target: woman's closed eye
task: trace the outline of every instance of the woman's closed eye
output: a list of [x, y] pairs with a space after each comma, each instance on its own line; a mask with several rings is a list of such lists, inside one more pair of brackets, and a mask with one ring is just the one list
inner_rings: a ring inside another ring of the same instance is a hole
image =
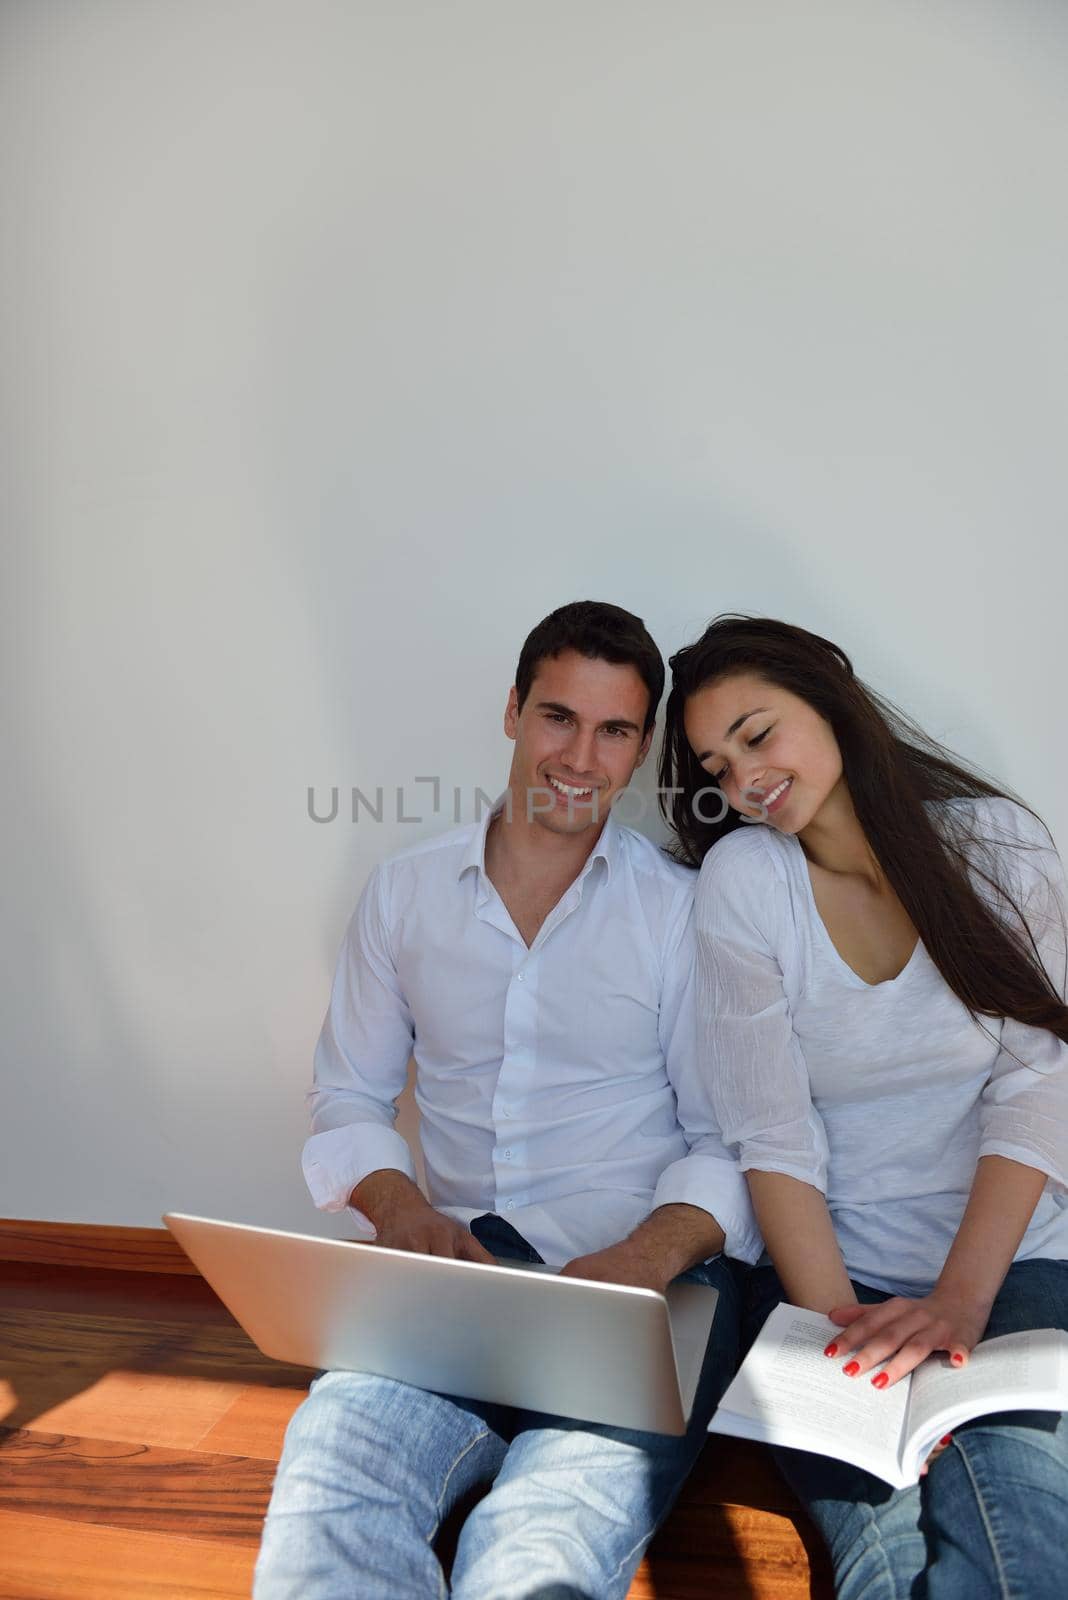
[[[769, 727], [763, 730], [752, 738], [747, 741], [747, 747], [751, 749], [759, 746], [771, 731], [771, 724]], [[727, 774], [728, 768], [725, 767], [719, 771], [712, 774], [711, 775], [715, 783], [721, 783]]]

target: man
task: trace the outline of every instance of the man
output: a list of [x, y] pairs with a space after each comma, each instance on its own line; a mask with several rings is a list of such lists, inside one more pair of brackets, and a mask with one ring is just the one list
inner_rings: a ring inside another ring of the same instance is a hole
[[[661, 655], [639, 619], [614, 606], [581, 601], [552, 612], [526, 639], [505, 711], [505, 733], [515, 743], [507, 790], [489, 817], [403, 851], [373, 870], [347, 932], [317, 1050], [304, 1174], [318, 1208], [353, 1207], [384, 1245], [444, 1256], [544, 1260], [569, 1274], [661, 1289], [684, 1271], [721, 1291], [689, 1431], [684, 1438], [602, 1427], [439, 1395], [377, 1377], [332, 1370], [318, 1377], [288, 1428], [257, 1563], [255, 1600], [439, 1597], [447, 1588], [432, 1542], [450, 1509], [492, 1483], [463, 1524], [450, 1578], [453, 1600], [624, 1596], [642, 1553], [703, 1444], [707, 1421], [736, 1364], [739, 1274], [719, 1253], [750, 1261], [760, 1252], [744, 1181], [720, 1142], [704, 1092], [693, 1010], [692, 874], [610, 815], [611, 806], [648, 754], [665, 675]], [[392, 1123], [413, 1047], [429, 1200], [417, 1188], [411, 1153]]]

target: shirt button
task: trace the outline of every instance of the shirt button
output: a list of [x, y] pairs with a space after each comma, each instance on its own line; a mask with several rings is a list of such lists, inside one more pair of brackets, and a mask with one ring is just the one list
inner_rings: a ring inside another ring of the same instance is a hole
[[509, 1210], [514, 1210], [516, 1203], [513, 1199], [508, 1199], [505, 1203], [504, 1209]]
[[513, 1152], [510, 1148], [506, 1149], [502, 1152], [502, 1158], [506, 1160], [511, 1160]]
[[525, 973], [521, 971], [516, 974], [516, 982], [523, 982], [525, 978]]

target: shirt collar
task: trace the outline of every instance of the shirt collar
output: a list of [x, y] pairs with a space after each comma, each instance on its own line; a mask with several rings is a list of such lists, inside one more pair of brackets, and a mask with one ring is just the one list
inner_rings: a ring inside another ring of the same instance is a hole
[[[622, 846], [619, 826], [611, 809], [597, 842], [576, 881], [581, 882], [591, 869], [594, 862], [599, 859], [605, 862], [605, 876], [609, 879]], [[481, 875], [485, 876], [485, 849], [488, 830], [493, 817], [503, 809], [508, 791], [506, 790], [497, 799], [476, 828], [464, 853], [457, 876], [462, 877], [471, 867], [477, 867]]]

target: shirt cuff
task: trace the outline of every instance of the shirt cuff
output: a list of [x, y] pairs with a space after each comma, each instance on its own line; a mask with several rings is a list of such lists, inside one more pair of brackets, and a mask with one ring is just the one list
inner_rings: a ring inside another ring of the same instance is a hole
[[691, 1205], [710, 1213], [726, 1234], [723, 1254], [752, 1265], [763, 1252], [763, 1242], [756, 1223], [745, 1182], [737, 1167], [727, 1159], [692, 1153], [673, 1163], [661, 1174], [654, 1193], [652, 1208], [679, 1203]]
[[816, 1168], [806, 1164], [803, 1158], [794, 1161], [789, 1155], [764, 1154], [757, 1150], [748, 1150], [743, 1148], [739, 1157], [739, 1164], [742, 1172], [756, 1171], [776, 1173], [793, 1178], [816, 1189], [826, 1198], [827, 1193], [826, 1166], [822, 1164]]
[[991, 1134], [980, 1141], [979, 1156], [998, 1155], [1044, 1173], [1054, 1186], [1064, 1192], [1068, 1187], [1064, 1164], [1053, 1159], [1049, 1153], [1042, 1152], [1011, 1140]]
[[[416, 1183], [417, 1176], [413, 1159], [406, 1141], [394, 1128], [371, 1123], [361, 1123], [327, 1130], [311, 1136], [305, 1143], [302, 1154], [302, 1167], [304, 1178], [316, 1208], [328, 1212], [339, 1212], [346, 1208], [353, 1188], [372, 1172], [383, 1169], [399, 1170]], [[351, 1207], [357, 1218], [364, 1215]]]

